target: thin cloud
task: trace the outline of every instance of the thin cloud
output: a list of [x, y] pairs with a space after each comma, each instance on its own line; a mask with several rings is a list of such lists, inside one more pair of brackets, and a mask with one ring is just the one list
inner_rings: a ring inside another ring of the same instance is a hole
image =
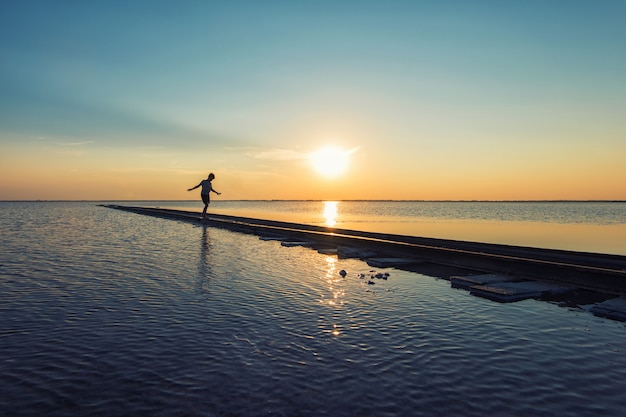
[[88, 154], [88, 152], [80, 150], [76, 150], [66, 149], [68, 150], [62, 149], [64, 150], [58, 150], [54, 151], [55, 154], [60, 155], [65, 155], [79, 157]]
[[296, 151], [283, 149], [270, 149], [270, 150], [255, 152], [249, 152], [248, 155], [252, 157], [257, 159], [272, 160], [284, 161], [295, 160], [299, 160], [307, 158], [307, 154]]
[[58, 143], [56, 144], [60, 146], [71, 147], [76, 147], [83, 146], [94, 143], [94, 141], [84, 141], [80, 142], [66, 142]]
[[110, 172], [127, 174], [130, 173], [164, 173], [176, 175], [206, 175], [206, 170], [185, 169], [167, 168], [143, 168], [113, 168], [109, 170]]

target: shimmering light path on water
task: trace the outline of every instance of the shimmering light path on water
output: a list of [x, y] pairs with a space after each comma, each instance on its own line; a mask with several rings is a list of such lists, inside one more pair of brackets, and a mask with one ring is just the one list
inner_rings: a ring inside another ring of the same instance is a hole
[[[249, 416], [268, 415], [401, 416], [461, 415], [466, 416], [581, 416], [620, 415], [626, 407], [626, 325], [532, 299], [504, 306], [451, 289], [447, 281], [391, 269], [389, 279], [369, 286], [358, 274], [369, 274], [371, 268], [359, 260], [336, 259], [305, 248], [288, 248], [247, 235], [98, 207], [88, 203], [1, 203], [0, 228], [3, 240], [0, 262], [0, 414], [22, 416], [156, 415]], [[341, 268], [349, 272], [344, 279], [338, 274]]]

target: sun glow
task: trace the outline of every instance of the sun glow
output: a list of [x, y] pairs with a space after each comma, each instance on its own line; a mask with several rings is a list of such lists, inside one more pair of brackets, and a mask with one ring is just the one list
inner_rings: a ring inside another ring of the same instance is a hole
[[326, 147], [314, 152], [310, 154], [310, 160], [316, 171], [322, 175], [329, 177], [335, 177], [345, 172], [349, 164], [349, 158], [353, 150], [347, 151], [334, 147]]

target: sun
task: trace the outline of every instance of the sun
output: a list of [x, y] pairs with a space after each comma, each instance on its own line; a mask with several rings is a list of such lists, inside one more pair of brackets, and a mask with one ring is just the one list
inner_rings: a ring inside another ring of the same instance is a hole
[[315, 170], [320, 174], [329, 177], [335, 177], [340, 175], [346, 171], [349, 164], [349, 160], [352, 150], [347, 151], [334, 147], [326, 147], [310, 153], [310, 160]]

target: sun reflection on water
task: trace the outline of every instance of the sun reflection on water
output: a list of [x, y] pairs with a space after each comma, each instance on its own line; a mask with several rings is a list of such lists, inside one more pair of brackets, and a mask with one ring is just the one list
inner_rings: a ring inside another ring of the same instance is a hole
[[337, 223], [338, 211], [338, 206], [339, 202], [335, 201], [324, 201], [323, 215], [325, 222], [326, 226], [330, 227], [334, 227]]
[[[322, 301], [330, 307], [334, 309], [340, 308], [344, 303], [345, 291], [342, 287], [343, 278], [336, 269], [337, 258], [328, 255], [325, 259], [327, 264], [325, 278], [330, 294], [330, 298]], [[341, 327], [338, 323], [332, 323], [332, 328], [329, 332], [334, 336], [339, 336]]]

